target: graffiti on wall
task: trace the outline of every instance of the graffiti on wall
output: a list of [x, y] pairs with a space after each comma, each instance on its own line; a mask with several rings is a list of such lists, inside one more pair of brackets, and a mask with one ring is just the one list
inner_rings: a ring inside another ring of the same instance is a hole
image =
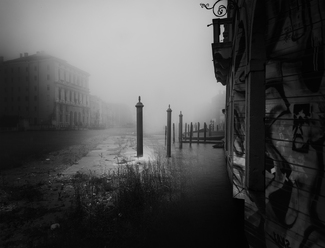
[[238, 26], [239, 30], [236, 39], [237, 55], [234, 59], [234, 78], [233, 91], [234, 99], [233, 126], [234, 130], [233, 145], [233, 159], [232, 163], [233, 169], [233, 196], [237, 198], [244, 198], [243, 191], [244, 187], [245, 175], [245, 151], [246, 153], [245, 144], [245, 81], [244, 77], [245, 73], [245, 66], [247, 54], [246, 47], [246, 32], [245, 25], [243, 21], [241, 21]]
[[325, 216], [323, 210], [325, 206], [324, 157], [325, 127], [325, 95], [324, 56], [325, 24], [322, 19], [325, 15], [325, 3], [321, 0], [300, 0], [296, 1], [269, 1], [266, 7], [268, 16], [267, 45], [266, 92], [266, 155], [265, 178], [266, 216], [264, 228], [265, 232], [265, 242], [267, 247], [325, 247]]
[[[288, 248], [325, 247], [325, 190], [324, 168], [325, 160], [325, 53], [324, 49], [325, 39], [325, 0], [300, 0], [290, 1], [266, 0], [267, 22], [266, 38], [267, 42], [266, 89], [265, 95], [266, 99], [265, 126], [266, 131], [265, 152], [265, 199], [253, 199], [248, 191], [244, 196], [246, 204], [245, 212], [247, 220], [252, 222], [254, 226], [262, 226], [265, 236], [264, 246], [270, 248]], [[233, 96], [233, 159], [234, 191], [238, 193], [244, 187], [245, 173], [245, 86], [246, 75], [245, 66], [247, 58], [247, 37], [250, 32], [247, 15], [247, 8], [242, 8], [235, 38], [235, 52], [233, 58], [232, 92]]]

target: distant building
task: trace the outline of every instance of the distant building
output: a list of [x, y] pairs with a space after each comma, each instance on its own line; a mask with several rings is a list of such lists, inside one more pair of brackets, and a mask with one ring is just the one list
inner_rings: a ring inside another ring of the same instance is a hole
[[28, 127], [41, 125], [66, 126], [89, 126], [90, 118], [89, 86], [88, 83], [89, 74], [84, 71], [69, 64], [64, 60], [48, 55], [43, 52], [37, 52], [35, 55], [21, 54], [19, 58], [7, 61], [0, 57], [0, 114], [2, 126], [8, 119], [14, 119]]
[[119, 103], [108, 103], [96, 96], [92, 95], [90, 97], [90, 128], [102, 128], [117, 127], [121, 127], [134, 126], [134, 122], [132, 117], [133, 117], [129, 107], [127, 105]]
[[134, 121], [132, 113], [130, 107], [125, 104], [121, 103], [110, 103], [109, 105], [112, 110], [112, 120], [111, 122], [113, 126], [118, 127], [134, 126]]
[[223, 113], [223, 111], [225, 108], [225, 104], [226, 96], [225, 91], [219, 91], [219, 92], [214, 98], [213, 96], [212, 103], [213, 109], [215, 113], [216, 118], [212, 120], [214, 120], [214, 130], [222, 130], [224, 129], [225, 117]]
[[90, 127], [95, 128], [99, 128], [102, 123], [102, 115], [101, 104], [101, 100], [99, 97], [92, 95], [90, 95]]
[[101, 102], [102, 118], [102, 123], [105, 128], [112, 127], [113, 125], [113, 109], [112, 105], [103, 101]]
[[91, 94], [90, 99], [90, 127], [93, 128], [107, 128], [112, 126], [112, 106], [104, 101], [98, 97]]

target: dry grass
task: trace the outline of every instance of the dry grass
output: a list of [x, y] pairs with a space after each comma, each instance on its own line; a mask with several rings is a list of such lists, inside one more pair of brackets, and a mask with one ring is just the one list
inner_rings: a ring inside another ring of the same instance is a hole
[[73, 187], [74, 191], [73, 205], [63, 218], [59, 220], [60, 228], [49, 233], [43, 234], [42, 242], [33, 245], [36, 247], [135, 247], [139, 246], [144, 247], [150, 238], [150, 234], [156, 227], [158, 221], [165, 218], [170, 209], [177, 204], [182, 194], [182, 187], [184, 179], [177, 165], [171, 163], [168, 159], [158, 155], [155, 160], [146, 162], [121, 165], [117, 168], [99, 176], [92, 173], [86, 174], [77, 173], [70, 179], [70, 183]]

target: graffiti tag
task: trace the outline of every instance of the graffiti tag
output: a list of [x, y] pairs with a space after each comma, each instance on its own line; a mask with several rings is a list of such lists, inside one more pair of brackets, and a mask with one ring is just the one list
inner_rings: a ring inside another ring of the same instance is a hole
[[273, 231], [273, 236], [270, 236], [271, 238], [276, 244], [279, 248], [291, 248], [289, 240], [286, 239], [282, 236], [274, 232]]

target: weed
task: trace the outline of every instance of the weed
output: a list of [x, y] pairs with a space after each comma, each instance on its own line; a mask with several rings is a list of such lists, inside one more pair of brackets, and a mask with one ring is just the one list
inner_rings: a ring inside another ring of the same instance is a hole
[[180, 169], [177, 165], [173, 164], [167, 159], [161, 156], [155, 160], [144, 162], [138, 162], [132, 163], [128, 162], [119, 164], [116, 170], [109, 170], [100, 176], [96, 176], [91, 170], [88, 174], [78, 173], [73, 176], [70, 181], [74, 191], [74, 198], [72, 207], [63, 219], [59, 220], [61, 228], [57, 231], [56, 235], [46, 238], [42, 247], [51, 247], [55, 244], [60, 247], [128, 247], [143, 244], [149, 239], [149, 231], [155, 224], [157, 220], [161, 220], [168, 211], [179, 199], [182, 188], [180, 187], [182, 179]]

